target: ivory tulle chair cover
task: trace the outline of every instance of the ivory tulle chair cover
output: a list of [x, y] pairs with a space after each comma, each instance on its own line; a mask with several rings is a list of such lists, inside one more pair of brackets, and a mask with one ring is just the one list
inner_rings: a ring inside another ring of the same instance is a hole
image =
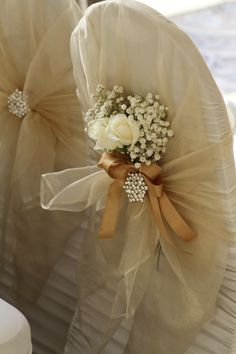
[[[86, 112], [92, 105], [90, 96], [101, 82], [108, 90], [115, 85], [122, 85], [128, 94], [145, 95], [149, 92], [158, 93], [169, 108], [169, 117], [175, 134], [168, 144], [167, 152], [160, 162], [165, 191], [176, 208], [197, 235], [193, 241], [186, 243], [180, 241], [172, 231], [167, 229], [176, 247], [171, 246], [160, 233], [152, 218], [147, 198], [143, 203], [130, 204], [124, 201], [116, 231], [111, 240], [98, 240], [97, 233], [109, 186], [112, 180], [105, 172], [96, 167], [99, 157], [91, 150], [88, 167], [67, 170], [63, 172], [44, 175], [42, 179], [42, 204], [45, 209], [79, 211], [89, 208], [90, 216], [89, 225], [78, 263], [78, 313], [75, 317], [68, 343], [68, 353], [100, 353], [109, 341], [124, 319], [133, 318], [133, 323], [125, 351], [126, 354], [181, 354], [187, 349], [204, 322], [211, 319], [214, 313], [216, 299], [224, 272], [229, 241], [235, 238], [235, 171], [232, 150], [232, 138], [224, 102], [212, 77], [201, 56], [189, 38], [172, 23], [150, 8], [132, 0], [111, 0], [89, 7], [72, 35], [71, 45], [74, 73], [82, 111]], [[86, 307], [89, 302], [96, 308], [98, 297], [103, 298], [99, 305], [103, 316], [99, 321], [87, 314]], [[81, 338], [81, 347], [75, 350], [73, 344], [75, 331], [77, 327]], [[161, 253], [159, 263], [156, 248], [159, 241], [161, 245]], [[93, 328], [98, 323], [99, 331]]]
[[[76, 96], [73, 77], [69, 43], [71, 34], [82, 15], [79, 8], [74, 0], [44, 0], [40, 1], [32, 0], [2, 0], [0, 15], [0, 156], [1, 163], [0, 176], [0, 246], [1, 263], [7, 264], [13, 260], [16, 273], [18, 294], [25, 295], [32, 299], [36, 297], [57, 257], [61, 254], [64, 244], [80, 220], [77, 217], [68, 213], [46, 213], [40, 206], [40, 179], [42, 173], [56, 171], [67, 167], [78, 166], [83, 160], [83, 156], [79, 152], [85, 151], [84, 146], [79, 103]], [[23, 118], [9, 112], [8, 97], [17, 89], [24, 93], [23, 101], [27, 103], [28, 110]]]

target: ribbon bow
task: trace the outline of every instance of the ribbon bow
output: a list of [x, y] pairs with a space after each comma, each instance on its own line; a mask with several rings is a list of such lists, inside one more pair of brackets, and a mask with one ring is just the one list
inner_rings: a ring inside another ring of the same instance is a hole
[[160, 230], [160, 234], [173, 246], [173, 242], [165, 225], [164, 220], [165, 220], [178, 237], [184, 242], [188, 242], [194, 239], [196, 235], [186, 223], [175, 208], [165, 192], [163, 186], [163, 181], [161, 175], [161, 167], [155, 164], [148, 166], [144, 164], [138, 169], [129, 161], [127, 160], [125, 156], [117, 153], [110, 153], [104, 152], [98, 164], [98, 167], [103, 168], [113, 180], [109, 188], [105, 207], [99, 232], [99, 239], [111, 239], [115, 230], [123, 195], [123, 186], [129, 172], [137, 172], [141, 173], [148, 188], [147, 193], [154, 218]]

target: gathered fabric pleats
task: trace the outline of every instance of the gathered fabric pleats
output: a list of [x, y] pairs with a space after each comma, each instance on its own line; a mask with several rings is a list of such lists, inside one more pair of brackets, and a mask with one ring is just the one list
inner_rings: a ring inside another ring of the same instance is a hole
[[[13, 1], [3, 0], [1, 4], [0, 21], [0, 65], [1, 69], [0, 92], [0, 158], [1, 162], [0, 177], [0, 256], [2, 270], [13, 266], [15, 275], [14, 294], [16, 303], [21, 304], [25, 298], [35, 301], [53, 266], [64, 248], [65, 244], [80, 222], [82, 217], [66, 212], [57, 212], [47, 213], [40, 207], [40, 180], [43, 173], [56, 171], [75, 166], [82, 166], [86, 159], [86, 139], [84, 135], [79, 103], [76, 94], [76, 89], [73, 77], [69, 43], [71, 34], [83, 14], [74, 0], [49, 0], [37, 1], [33, 0]], [[20, 109], [14, 96], [13, 103], [18, 107], [15, 113], [10, 111], [9, 97], [17, 90], [22, 93], [23, 101], [28, 108], [24, 116], [20, 116]]]

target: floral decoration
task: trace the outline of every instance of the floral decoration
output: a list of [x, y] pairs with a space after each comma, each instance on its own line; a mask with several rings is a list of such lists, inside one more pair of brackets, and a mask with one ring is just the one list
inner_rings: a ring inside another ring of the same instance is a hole
[[171, 128], [168, 119], [168, 107], [162, 104], [158, 94], [148, 93], [144, 98], [139, 95], [126, 95], [123, 87], [117, 85], [110, 91], [105, 89], [103, 85], [99, 84], [96, 89], [96, 93], [92, 95], [93, 106], [88, 111], [85, 117], [86, 125], [86, 129], [90, 138], [96, 142], [95, 149], [105, 152], [109, 152], [116, 151], [128, 155], [130, 160], [138, 170], [143, 162], [148, 166], [159, 161], [161, 157], [166, 151], [166, 147], [169, 140], [175, 134]]

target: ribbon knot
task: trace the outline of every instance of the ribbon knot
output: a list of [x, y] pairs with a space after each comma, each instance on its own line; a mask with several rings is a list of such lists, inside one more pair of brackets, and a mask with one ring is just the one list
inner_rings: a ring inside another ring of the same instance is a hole
[[104, 169], [113, 180], [109, 188], [108, 194], [99, 232], [99, 238], [104, 239], [111, 239], [116, 227], [123, 196], [123, 186], [126, 180], [128, 173], [133, 172], [137, 172], [141, 173], [148, 188], [147, 192], [153, 216], [160, 230], [160, 235], [167, 240], [169, 244], [174, 245], [169, 232], [165, 224], [165, 221], [180, 239], [185, 242], [188, 242], [194, 239], [196, 235], [186, 223], [176, 209], [168, 197], [164, 190], [163, 181], [161, 174], [161, 167], [155, 164], [148, 166], [144, 164], [141, 165], [140, 169], [136, 169], [134, 165], [128, 160], [126, 156], [118, 153], [110, 153], [104, 152], [98, 164], [99, 167]]

